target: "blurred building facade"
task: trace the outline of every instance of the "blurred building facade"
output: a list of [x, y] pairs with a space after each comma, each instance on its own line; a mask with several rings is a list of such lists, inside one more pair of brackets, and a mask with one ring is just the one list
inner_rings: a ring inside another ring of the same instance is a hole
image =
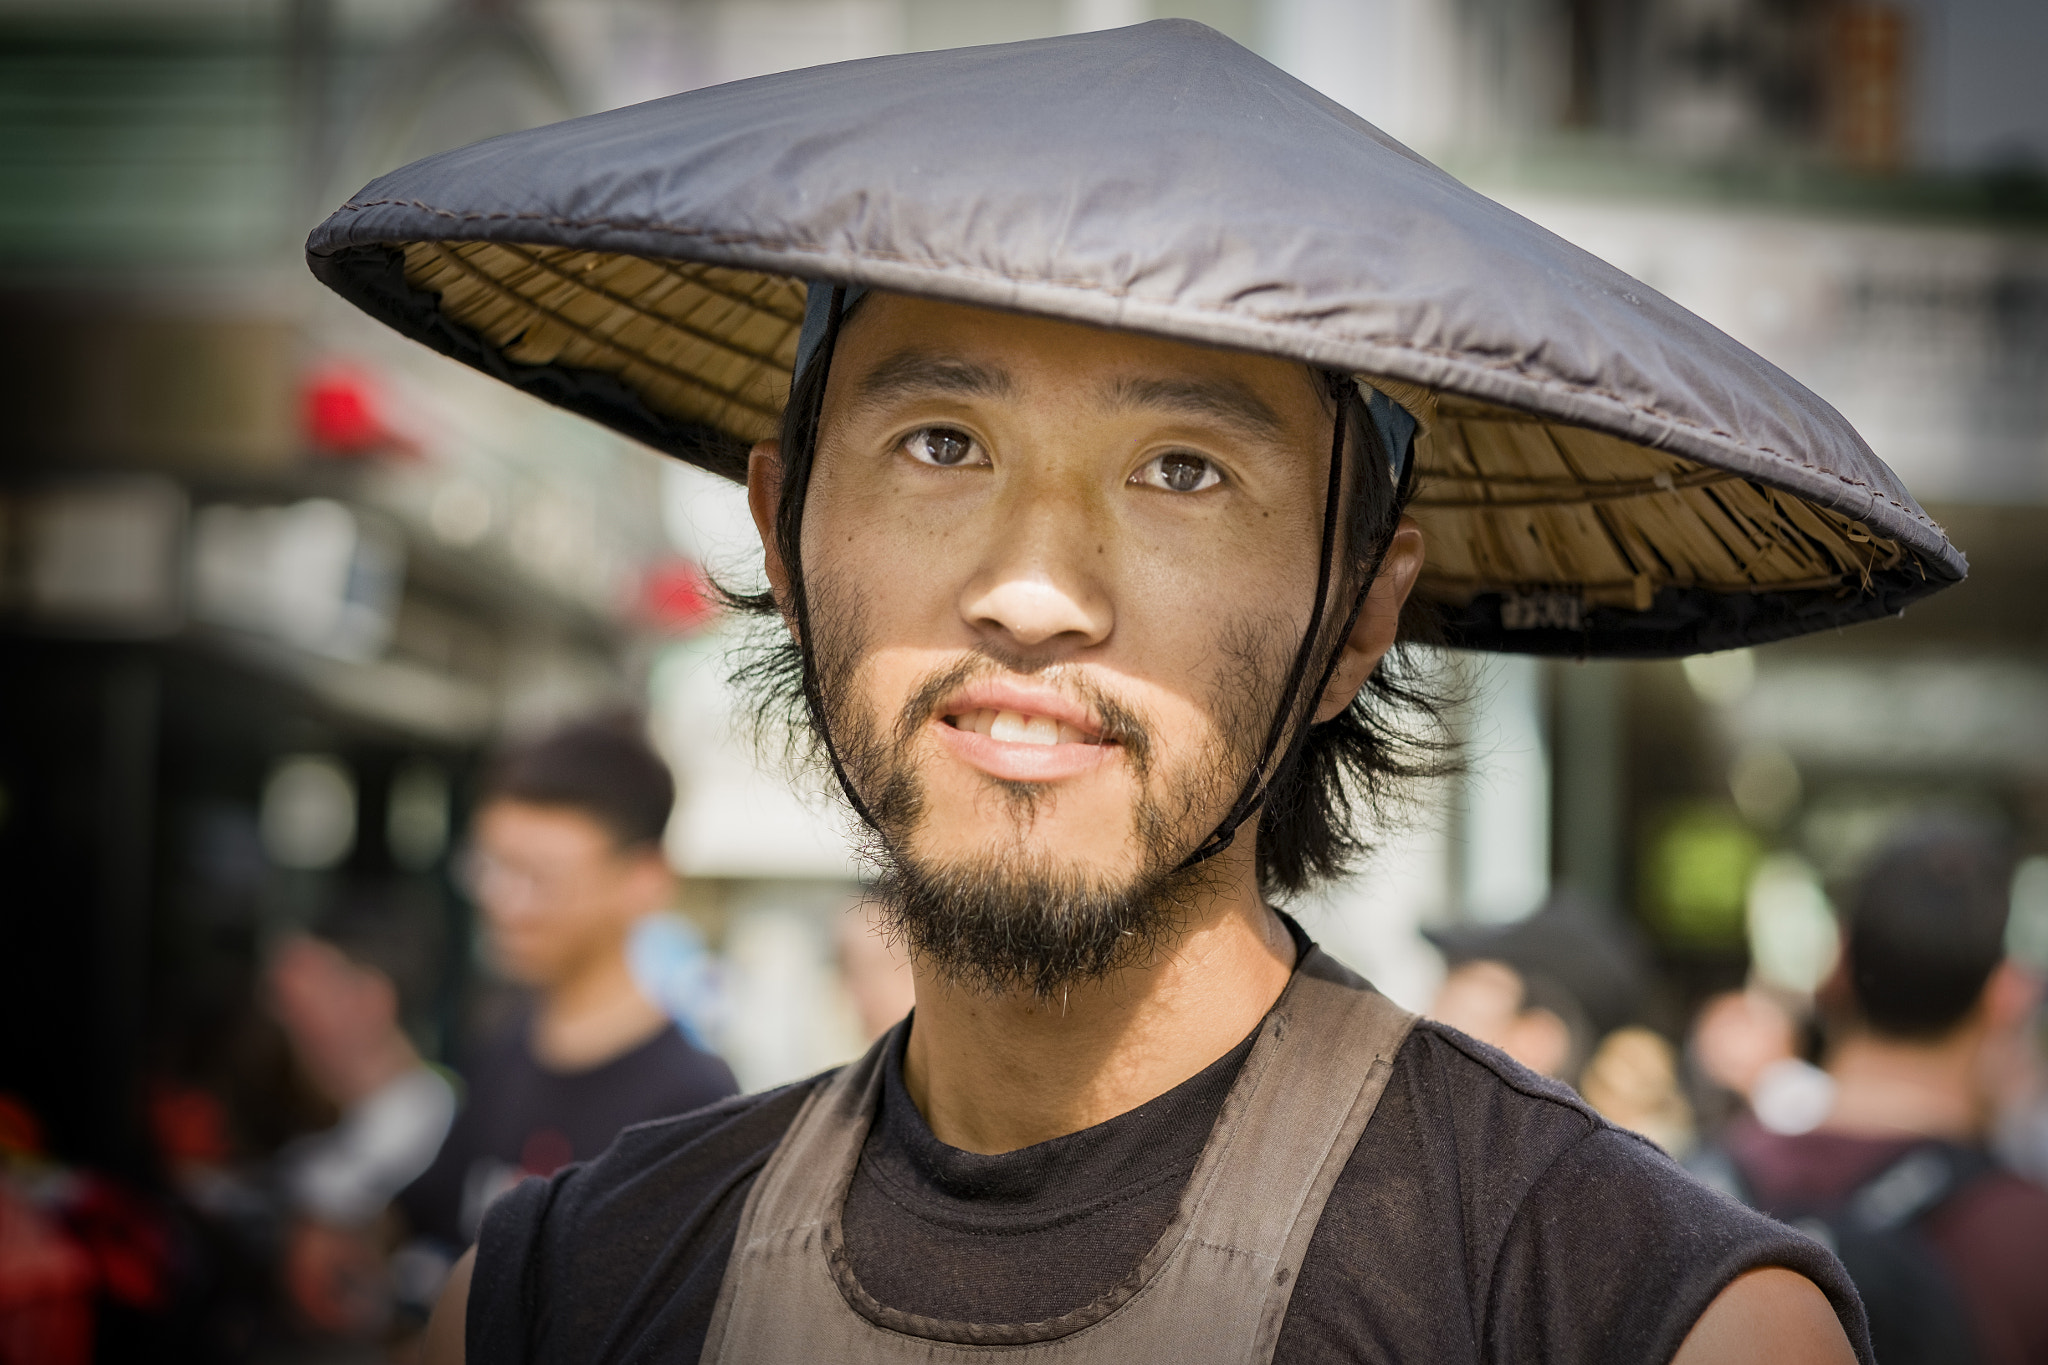
[[488, 12], [404, 13], [302, 3], [0, 8], [0, 307], [11, 430], [0, 485], [0, 682], [9, 718], [0, 728], [0, 879], [8, 887], [0, 944], [0, 1027], [9, 1039], [3, 1088], [28, 1099], [61, 1154], [133, 1172], [150, 1166], [146, 1096], [167, 1078], [214, 1084], [250, 1025], [262, 952], [281, 935], [356, 901], [384, 904], [415, 925], [419, 960], [408, 1022], [432, 1056], [453, 1047], [469, 960], [468, 915], [449, 877], [467, 777], [492, 736], [643, 694], [633, 641], [666, 607], [650, 597], [666, 560], [655, 458], [563, 415], [510, 403], [489, 383], [390, 342], [307, 282], [298, 247], [314, 212], [382, 166], [573, 111], [556, 67], [516, 17]]
[[1811, 989], [1816, 899], [1904, 807], [1935, 799], [1995, 812], [2035, 852], [2048, 852], [2048, 619], [2032, 586], [2048, 527], [2048, 111], [2034, 74], [2048, 63], [2048, 11], [2029, 0], [539, 0], [0, 0], [0, 347], [12, 434], [0, 494], [5, 720], [0, 722], [0, 1027], [51, 1045], [9, 1051], [3, 1087], [29, 1094], [80, 1156], [136, 1160], [142, 1079], [248, 983], [263, 941], [338, 896], [403, 899], [433, 931], [435, 1002], [415, 1021], [432, 1050], [451, 1042], [468, 963], [468, 912], [449, 874], [466, 778], [491, 737], [609, 702], [645, 705], [684, 782], [671, 844], [692, 914], [724, 958], [723, 1044], [745, 1084], [775, 1083], [847, 1056], [859, 1034], [834, 976], [835, 926], [858, 889], [846, 828], [815, 780], [792, 785], [756, 752], [724, 675], [736, 627], [707, 621], [699, 568], [743, 585], [759, 564], [735, 493], [378, 332], [307, 281], [297, 246], [315, 218], [378, 171], [495, 132], [795, 65], [1188, 16], [1242, 40], [1516, 208], [1720, 324], [1840, 406], [1973, 556], [1973, 580], [1901, 621], [1692, 665], [1463, 660], [1472, 773], [1426, 798], [1367, 873], [1302, 910], [1319, 933], [1408, 1004], [1426, 1004], [1441, 968], [1419, 924], [1517, 919], [1560, 885], [1584, 890], [1650, 929], [1673, 981], [1664, 1015], [1756, 966]]

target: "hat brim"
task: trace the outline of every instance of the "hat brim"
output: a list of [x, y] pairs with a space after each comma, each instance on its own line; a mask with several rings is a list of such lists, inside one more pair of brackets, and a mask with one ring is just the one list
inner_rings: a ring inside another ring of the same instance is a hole
[[[1429, 555], [1418, 593], [1441, 610], [1453, 646], [1556, 655], [1669, 656], [1753, 644], [1893, 613], [1953, 579], [1909, 547], [1840, 512], [1723, 468], [1596, 429], [1441, 390], [1427, 390], [1435, 400], [1418, 445], [1413, 515], [1424, 530]], [[339, 292], [433, 348], [728, 479], [744, 480], [748, 447], [778, 432], [804, 311], [805, 279], [723, 265], [513, 241], [437, 239], [348, 249], [313, 261], [317, 273]]]
[[765, 76], [490, 140], [382, 176], [334, 214], [308, 240], [315, 274], [407, 335], [681, 458], [739, 478], [747, 446], [777, 429], [810, 280], [831, 281], [1273, 355], [1411, 390], [1436, 409], [1417, 445], [1414, 513], [1430, 541], [1421, 593], [1443, 611], [1452, 643], [1508, 651], [1586, 655], [1673, 655], [1752, 644], [1890, 614], [1964, 575], [1964, 558], [1841, 415], [1781, 370], [1653, 290], [1485, 198], [1222, 35], [1183, 20], [1014, 45], [909, 54]]

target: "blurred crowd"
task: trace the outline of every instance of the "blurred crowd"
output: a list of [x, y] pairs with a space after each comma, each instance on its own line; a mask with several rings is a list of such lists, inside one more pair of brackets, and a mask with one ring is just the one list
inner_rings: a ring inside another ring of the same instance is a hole
[[1811, 996], [1756, 982], [1700, 1001], [1679, 1039], [1644, 1026], [1652, 980], [1646, 947], [1619, 917], [1565, 894], [1512, 927], [1436, 935], [1450, 965], [1434, 1013], [1542, 1073], [1571, 1083], [1603, 1117], [1652, 1141], [1705, 1181], [1823, 1241], [1843, 1259], [1865, 1300], [1880, 1361], [2023, 1361], [2048, 1359], [2048, 1301], [2040, 1293], [2048, 1236], [2048, 1073], [2042, 1049], [2043, 976], [2007, 953], [2016, 862], [1998, 830], [1951, 816], [1931, 814], [1905, 819], [1843, 889], [1832, 969]]
[[[677, 883], [661, 844], [676, 801], [673, 776], [630, 716], [574, 723], [498, 753], [483, 776], [459, 873], [481, 919], [492, 977], [516, 989], [483, 1011], [457, 1068], [428, 1064], [404, 1026], [421, 959], [416, 929], [388, 908], [351, 904], [269, 944], [250, 1033], [272, 1041], [217, 1058], [208, 1082], [157, 1078], [148, 1111], [165, 1188], [150, 1192], [52, 1159], [35, 1115], [18, 1097], [0, 1096], [0, 1361], [54, 1365], [88, 1361], [110, 1309], [146, 1326], [164, 1359], [279, 1359], [409, 1359], [452, 1264], [476, 1238], [493, 1201], [519, 1181], [597, 1156], [625, 1126], [701, 1108], [737, 1092], [733, 1071], [703, 1044], [703, 1026], [717, 988], [699, 937], [669, 913]], [[877, 1036], [911, 1008], [908, 965], [857, 904], [842, 917], [842, 982], [866, 1036]]]

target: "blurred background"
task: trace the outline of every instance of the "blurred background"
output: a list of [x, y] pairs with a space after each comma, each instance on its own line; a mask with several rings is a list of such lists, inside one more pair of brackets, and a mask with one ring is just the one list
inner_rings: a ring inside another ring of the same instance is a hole
[[1753, 1088], [1694, 1029], [1704, 1006], [1764, 1010], [1767, 1061], [1824, 1062], [1817, 997], [1837, 971], [1842, 890], [1901, 825], [1936, 811], [1998, 833], [2013, 854], [2007, 952], [2021, 969], [2048, 968], [2048, 281], [2048, 7], [2035, 0], [353, 0], [0, 0], [0, 1145], [18, 1186], [13, 1225], [0, 1215], [0, 1304], [73, 1296], [99, 1358], [373, 1359], [404, 1344], [388, 1316], [335, 1331], [267, 1298], [261, 1172], [296, 1140], [337, 1122], [272, 998], [278, 946], [354, 907], [373, 907], [401, 948], [382, 959], [408, 1044], [460, 1086], [467, 1049], [520, 1007], [483, 945], [463, 860], [480, 774], [495, 748], [592, 715], [638, 715], [680, 788], [664, 843], [675, 892], [632, 938], [644, 991], [753, 1090], [846, 1060], [899, 1005], [858, 913], [859, 877], [833, 805], [755, 755], [724, 677], [735, 630], [716, 610], [704, 573], [744, 586], [759, 562], [737, 493], [386, 333], [314, 285], [300, 257], [309, 226], [376, 173], [496, 133], [787, 67], [1190, 16], [1230, 34], [1518, 210], [1706, 316], [1838, 405], [1971, 557], [1972, 578], [1898, 621], [1677, 664], [1445, 658], [1471, 696], [1457, 716], [1470, 772], [1429, 791], [1361, 876], [1295, 909], [1311, 931], [1397, 998], [1527, 1052], [1681, 1155], [1704, 1151]]

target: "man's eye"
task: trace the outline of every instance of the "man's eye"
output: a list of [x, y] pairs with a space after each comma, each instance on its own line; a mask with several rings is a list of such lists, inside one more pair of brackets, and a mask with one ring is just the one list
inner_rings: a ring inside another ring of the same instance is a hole
[[978, 451], [973, 438], [957, 429], [934, 427], [915, 431], [902, 442], [902, 449], [918, 462], [943, 467], [955, 467], [967, 464], [986, 464], [986, 456], [976, 458]]
[[1140, 469], [1131, 481], [1178, 493], [1198, 492], [1219, 484], [1222, 479], [1221, 473], [1211, 461], [1198, 455], [1184, 452], [1174, 452], [1156, 457]]

